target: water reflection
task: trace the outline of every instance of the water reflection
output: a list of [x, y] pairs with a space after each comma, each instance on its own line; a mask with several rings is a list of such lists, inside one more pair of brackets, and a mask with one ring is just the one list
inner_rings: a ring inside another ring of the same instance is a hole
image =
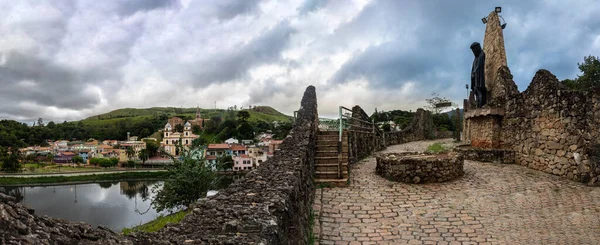
[[[36, 214], [76, 221], [83, 221], [94, 226], [103, 225], [119, 233], [123, 228], [142, 224], [154, 219], [160, 215], [168, 215], [168, 211], [158, 212], [152, 207], [151, 199], [157, 194], [152, 190], [162, 188], [162, 181], [124, 181], [120, 182], [106, 182], [86, 184], [27, 187], [0, 187], [0, 192], [13, 196], [20, 202], [34, 209]], [[220, 179], [217, 190], [224, 188], [238, 178], [230, 176]]]
[[159, 215], [165, 215], [169, 212], [157, 212], [152, 208], [151, 200], [154, 195], [150, 190], [161, 183], [157, 181], [129, 181], [127, 182], [108, 182], [89, 184], [28, 187], [0, 187], [0, 192], [16, 197], [18, 201], [23, 203], [35, 209], [37, 214], [77, 221], [87, 222], [94, 226], [102, 225], [119, 232], [123, 227], [129, 227], [145, 223], [155, 218]]

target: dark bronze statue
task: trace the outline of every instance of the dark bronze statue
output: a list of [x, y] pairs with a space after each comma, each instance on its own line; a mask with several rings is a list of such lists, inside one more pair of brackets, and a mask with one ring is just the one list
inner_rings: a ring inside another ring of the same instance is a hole
[[486, 104], [487, 100], [486, 96], [487, 94], [487, 90], [485, 86], [485, 75], [484, 71], [485, 61], [485, 54], [482, 49], [478, 42], [474, 42], [470, 47], [475, 57], [473, 62], [471, 76], [471, 88], [476, 98], [477, 103], [477, 107], [480, 108]]

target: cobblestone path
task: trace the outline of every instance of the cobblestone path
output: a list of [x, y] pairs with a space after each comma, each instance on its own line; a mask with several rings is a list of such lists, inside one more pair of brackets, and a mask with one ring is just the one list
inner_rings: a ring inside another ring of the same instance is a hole
[[[314, 206], [316, 223], [314, 229], [317, 244], [600, 244], [600, 187], [591, 187], [517, 165], [505, 165], [465, 161], [465, 176], [458, 180], [444, 183], [413, 185], [389, 181], [375, 174], [376, 158], [369, 157], [351, 167], [351, 185], [345, 188], [327, 188], [317, 189]], [[388, 147], [387, 152], [422, 150], [435, 141], [423, 141]]]

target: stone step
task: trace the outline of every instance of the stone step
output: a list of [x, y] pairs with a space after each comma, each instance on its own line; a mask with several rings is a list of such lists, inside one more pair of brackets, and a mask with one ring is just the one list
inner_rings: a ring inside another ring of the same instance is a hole
[[[315, 166], [315, 170], [319, 172], [325, 172], [334, 171], [338, 171], [338, 165], [337, 163], [335, 164], [316, 164]], [[348, 163], [342, 163], [342, 170], [347, 172], [348, 167]]]
[[[339, 135], [339, 131], [318, 131], [318, 134], [319, 136], [324, 135]], [[342, 135], [346, 135], [347, 137], [348, 131], [343, 131]]]
[[[335, 151], [317, 151], [316, 154], [317, 157], [337, 157], [339, 153], [338, 153], [336, 149]], [[347, 150], [346, 152], [342, 152], [342, 155], [347, 157], [348, 153]]]
[[[338, 175], [337, 169], [336, 171], [315, 171], [315, 178], [320, 179], [337, 179]], [[343, 171], [342, 174], [342, 178], [346, 178], [348, 177], [348, 173], [347, 171]]]
[[[338, 141], [336, 140], [317, 140], [317, 147], [320, 146], [336, 146], [338, 145]], [[347, 141], [343, 141], [341, 146], [346, 148], [348, 147], [348, 143]]]
[[[337, 157], [333, 159], [316, 159], [315, 164], [338, 164], [338, 161]], [[348, 158], [346, 157], [344, 158], [342, 158], [342, 164], [347, 163], [348, 163]]]
[[348, 186], [348, 178], [336, 179], [319, 179], [317, 178], [313, 181], [315, 181], [315, 185], [321, 185], [325, 187], [344, 187]]
[[[318, 135], [317, 140], [334, 140], [339, 141], [339, 135]], [[342, 137], [342, 141], [348, 141], [348, 139], [347, 135], [343, 135]]]

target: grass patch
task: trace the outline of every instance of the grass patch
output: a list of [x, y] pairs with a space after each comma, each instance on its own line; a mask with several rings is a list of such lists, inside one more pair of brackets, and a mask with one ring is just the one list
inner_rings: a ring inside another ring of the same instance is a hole
[[328, 183], [320, 183], [315, 187], [318, 189], [327, 188], [331, 188], [332, 186]]
[[185, 216], [192, 211], [184, 210], [165, 216], [160, 216], [153, 220], [147, 223], [137, 226], [129, 228], [123, 228], [122, 232], [125, 236], [132, 232], [154, 232], [159, 230], [165, 226], [169, 223], [179, 223]]
[[428, 147], [426, 151], [427, 152], [433, 154], [437, 154], [444, 153], [448, 151], [448, 148], [441, 143], [437, 142], [439, 143], [435, 143], [429, 146]]
[[35, 184], [44, 184], [68, 182], [85, 182], [102, 181], [106, 180], [115, 181], [139, 179], [149, 179], [162, 178], [166, 177], [167, 173], [166, 171], [155, 171], [153, 172], [118, 172], [107, 174], [98, 174], [75, 176], [56, 176], [34, 177], [0, 177], [0, 186], [20, 185]]

